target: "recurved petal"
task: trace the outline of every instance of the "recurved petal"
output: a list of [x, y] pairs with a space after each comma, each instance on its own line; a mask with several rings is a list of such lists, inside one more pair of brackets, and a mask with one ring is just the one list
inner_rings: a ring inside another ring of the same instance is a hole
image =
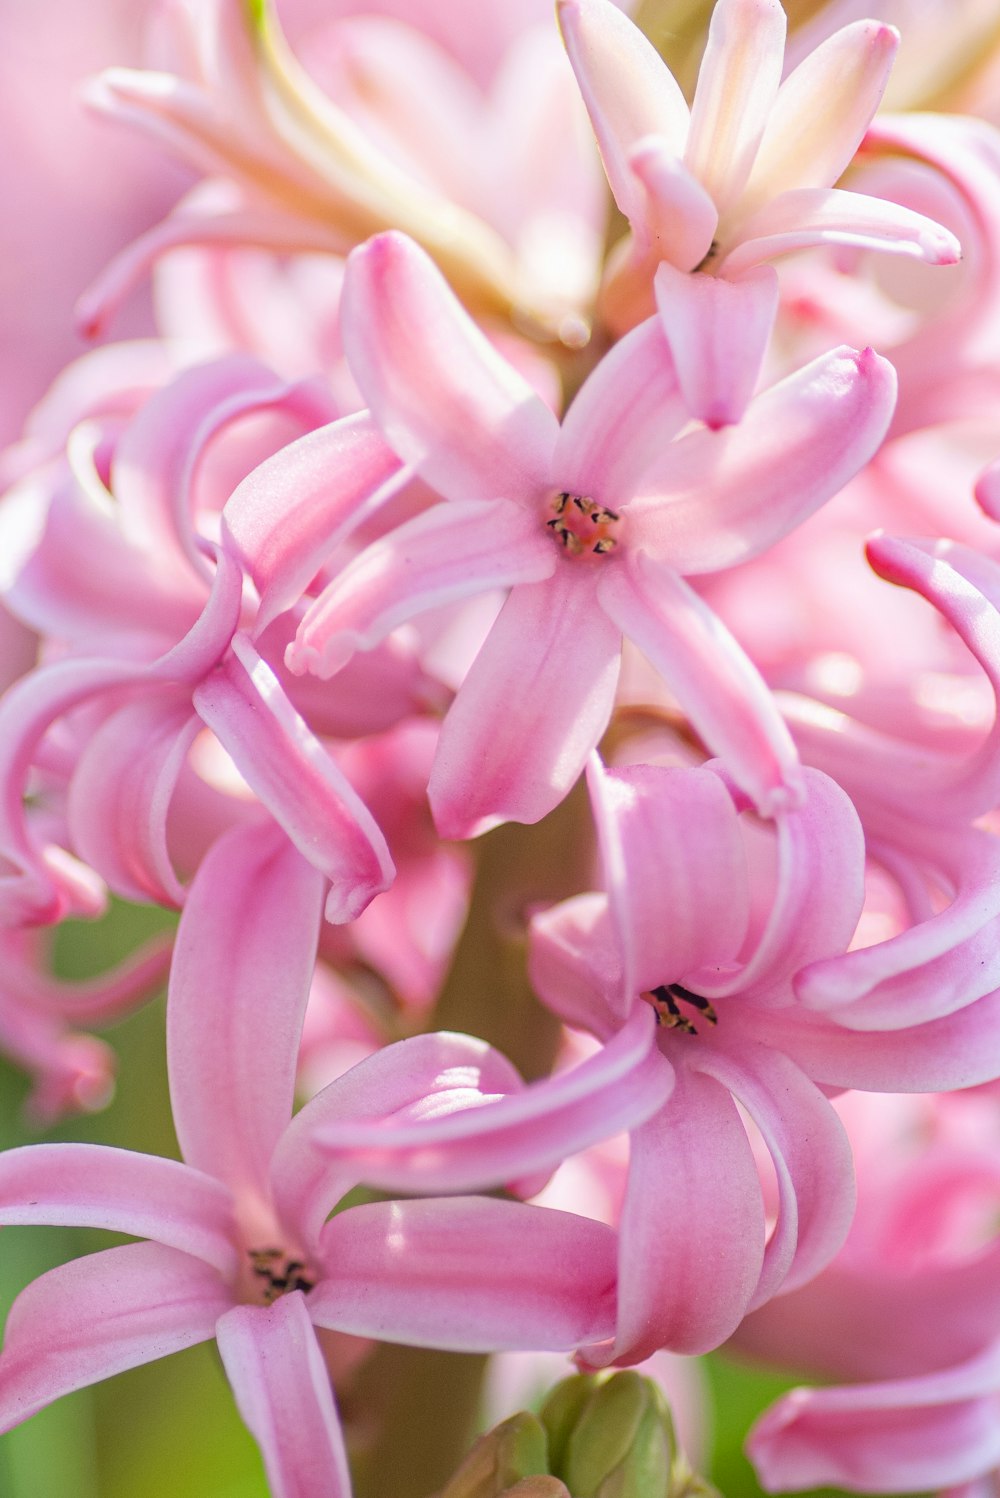
[[620, 662], [621, 632], [596, 601], [590, 566], [560, 562], [549, 581], [514, 588], [465, 679], [443, 725], [428, 790], [437, 829], [444, 838], [470, 838], [507, 819], [532, 824], [547, 814], [569, 791], [609, 721]]
[[444, 497], [460, 500], [513, 499], [529, 503], [548, 482], [552, 449], [558, 428], [557, 420], [524, 379], [500, 356], [462, 308], [429, 257], [412, 241], [395, 231], [378, 235], [352, 253], [346, 271], [341, 314], [343, 342], [351, 370], [376, 421], [392, 448]]
[[362, 412], [308, 433], [263, 462], [238, 485], [223, 510], [223, 536], [253, 580], [261, 597], [254, 629], [255, 636], [302, 595], [336, 544], [393, 494], [403, 465], [388, 447], [368, 413]]
[[677, 159], [683, 154], [688, 134], [689, 111], [679, 86], [645, 35], [609, 0], [558, 0], [557, 11], [566, 49], [594, 127], [611, 188], [620, 209], [635, 227], [643, 223], [643, 195], [629, 167], [629, 151], [639, 139], [652, 135], [662, 138], [665, 151]]
[[267, 1197], [271, 1154], [291, 1116], [301, 1025], [314, 968], [320, 921], [323, 880], [275, 827], [255, 825], [230, 831], [217, 841], [196, 873], [180, 923], [168, 994], [167, 1048], [172, 1106], [178, 1141], [188, 1163], [225, 1182], [232, 1190], [249, 1189]]
[[392, 881], [395, 871], [385, 840], [373, 817], [334, 761], [287, 699], [275, 675], [244, 637], [234, 638], [233, 655], [194, 692], [194, 704], [202, 720], [210, 726], [245, 780], [304, 858], [331, 882], [326, 904], [326, 919], [339, 924], [353, 919]]
[[40, 1276], [21, 1293], [8, 1316], [0, 1365], [0, 1430], [8, 1430], [62, 1396], [128, 1369], [213, 1338], [216, 1319], [232, 1305], [232, 1295], [217, 1271], [195, 1257], [149, 1241], [117, 1247], [80, 1258]]
[[742, 419], [760, 376], [778, 304], [778, 277], [770, 267], [759, 267], [741, 276], [686, 275], [664, 261], [655, 275], [655, 291], [659, 315], [673, 356], [684, 400], [691, 414], [714, 430]]
[[741, 225], [738, 242], [722, 261], [720, 269], [727, 277], [740, 275], [770, 259], [793, 251], [824, 245], [844, 245], [911, 256], [934, 265], [952, 265], [961, 258], [961, 248], [955, 236], [936, 221], [912, 209], [885, 199], [836, 188], [793, 188], [769, 202]]
[[537, 513], [509, 500], [439, 504], [407, 521], [366, 548], [327, 587], [309, 607], [286, 654], [286, 665], [298, 675], [307, 671], [325, 678], [337, 673], [356, 650], [373, 648], [398, 626], [424, 611], [519, 583], [536, 582], [551, 575], [558, 561], [554, 541]]
[[634, 1002], [635, 993], [626, 987], [619, 934], [610, 914], [608, 896], [594, 892], [568, 899], [532, 917], [529, 929], [529, 974], [533, 987], [550, 1009], [570, 1024], [606, 1039], [623, 1024]]
[[96, 1227], [152, 1239], [214, 1266], [224, 1276], [236, 1268], [231, 1193], [218, 1181], [175, 1160], [99, 1145], [69, 1143], [29, 1145], [0, 1154], [0, 1223], [51, 1224]]
[[620, 1227], [618, 1324], [614, 1348], [606, 1353], [591, 1349], [585, 1354], [591, 1362], [640, 1362], [660, 1348], [686, 1353], [705, 1352], [725, 1341], [743, 1317], [759, 1280], [764, 1252], [764, 1213], [758, 1174], [744, 1126], [727, 1089], [713, 1079], [684, 1068], [678, 1069], [674, 1091], [666, 1106], [631, 1135], [628, 1183]]
[[831, 187], [850, 163], [881, 100], [900, 39], [895, 28], [873, 20], [863, 20], [841, 28], [812, 51], [783, 81], [774, 102], [739, 209], [750, 212], [767, 200], [793, 187]]
[[271, 1306], [236, 1305], [220, 1318], [216, 1331], [218, 1347], [240, 1414], [260, 1447], [270, 1491], [277, 1498], [351, 1498], [351, 1480], [341, 1430], [326, 1366], [314, 1333], [305, 1297], [298, 1291], [281, 1297]]
[[670, 150], [665, 140], [658, 135], [639, 139], [629, 154], [629, 165], [645, 189], [646, 201], [643, 217], [633, 230], [637, 250], [646, 250], [651, 259], [670, 263], [683, 272], [693, 271], [711, 250], [719, 215], [712, 199], [698, 180]]
[[722, 215], [736, 201], [746, 183], [780, 83], [787, 21], [779, 0], [720, 0], [713, 12], [691, 112], [691, 126], [684, 162], [705, 187]]
[[843, 487], [879, 449], [895, 405], [896, 383], [892, 366], [873, 352], [841, 348], [825, 354], [754, 398], [740, 423], [722, 431], [698, 430], [671, 444], [645, 472], [627, 512], [631, 543], [685, 575], [716, 571], [748, 560], [774, 544]]
[[310, 1296], [309, 1312], [317, 1325], [404, 1344], [474, 1352], [521, 1349], [568, 1350], [612, 1336], [614, 1323], [615, 1235], [605, 1224], [559, 1211], [485, 1198], [458, 1198], [378, 1203], [356, 1207], [333, 1218], [324, 1231], [323, 1256], [327, 1272]]
[[621, 564], [606, 569], [599, 583], [599, 600], [609, 615], [657, 669], [711, 752], [720, 755], [734, 779], [765, 816], [801, 800], [801, 773], [792, 740], [763, 679], [715, 614], [676, 572], [640, 552]]

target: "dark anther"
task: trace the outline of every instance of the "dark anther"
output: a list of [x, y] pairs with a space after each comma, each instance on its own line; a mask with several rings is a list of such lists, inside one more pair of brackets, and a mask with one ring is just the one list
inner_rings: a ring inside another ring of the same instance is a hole
[[718, 1017], [711, 1003], [705, 998], [688, 990], [679, 984], [657, 986], [649, 991], [658, 1023], [686, 1034], [698, 1034], [693, 1021], [680, 1010], [679, 1002], [694, 1008], [705, 1021], [712, 1025], [717, 1024]]

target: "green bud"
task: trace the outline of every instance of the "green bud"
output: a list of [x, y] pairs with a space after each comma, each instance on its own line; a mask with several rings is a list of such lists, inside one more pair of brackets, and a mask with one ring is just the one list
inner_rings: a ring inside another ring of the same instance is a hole
[[674, 1453], [673, 1433], [669, 1410], [658, 1385], [632, 1371], [591, 1379], [589, 1393], [567, 1438], [561, 1462], [551, 1464], [575, 1498], [664, 1498], [669, 1492]]
[[[513, 1416], [479, 1438], [460, 1467], [440, 1494], [438, 1498], [496, 1498], [512, 1492], [519, 1498], [563, 1498], [565, 1488], [549, 1476], [546, 1430], [534, 1415], [523, 1412]], [[526, 1487], [523, 1480], [536, 1485]], [[536, 1486], [540, 1481], [550, 1486]]]

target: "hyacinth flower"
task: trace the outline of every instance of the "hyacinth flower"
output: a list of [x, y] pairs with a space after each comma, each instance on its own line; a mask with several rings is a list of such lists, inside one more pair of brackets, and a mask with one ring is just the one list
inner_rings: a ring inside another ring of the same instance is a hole
[[871, 1380], [844, 1387], [793, 1390], [765, 1413], [751, 1432], [747, 1449], [768, 1492], [830, 1483], [869, 1493], [949, 1488], [949, 1498], [978, 1498], [994, 1491], [1000, 1457], [998, 1438], [1000, 1253], [994, 1224], [1000, 1189], [995, 1088], [965, 1097], [912, 1100], [900, 1121], [897, 1101], [869, 1116], [849, 1105], [847, 1115], [859, 1161], [859, 1204], [855, 1224], [841, 1254], [817, 1280], [750, 1317], [738, 1336], [743, 1352], [829, 1377]]
[[590, 113], [613, 193], [632, 230], [606, 268], [603, 295], [604, 314], [616, 330], [629, 327], [654, 310], [654, 292], [690, 411], [713, 426], [739, 420], [757, 383], [778, 303], [778, 279], [767, 261], [791, 251], [829, 244], [888, 250], [942, 265], [959, 259], [959, 244], [949, 230], [906, 207], [833, 186], [851, 162], [878, 106], [899, 40], [895, 29], [875, 21], [858, 21], [828, 38], [781, 82], [786, 22], [779, 0], [720, 0], [713, 12], [696, 92], [690, 110], [674, 78], [649, 41], [611, 0], [559, 0], [558, 11], [566, 46]]
[[[321, 922], [324, 880], [272, 826], [236, 828], [215, 844], [198, 872], [180, 923], [168, 997], [168, 1068], [174, 1121], [185, 1163], [98, 1145], [41, 1143], [0, 1154], [0, 1222], [95, 1225], [148, 1239], [86, 1256], [42, 1276], [23, 1291], [9, 1315], [0, 1362], [0, 1428], [8, 1429], [66, 1392], [215, 1336], [241, 1413], [258, 1441], [275, 1495], [347, 1495], [350, 1489], [336, 1410], [313, 1326], [422, 1346], [471, 1351], [572, 1348], [612, 1334], [615, 1296], [614, 1232], [602, 1224], [556, 1210], [454, 1193], [548, 1173], [563, 1156], [651, 1112], [663, 1097], [663, 1080], [647, 1063], [649, 1026], [635, 1027], [626, 1047], [608, 1047], [564, 1089], [562, 1110], [539, 1120], [535, 1096], [500, 1053], [467, 1036], [440, 1034], [401, 1041], [354, 1068], [291, 1117], [299, 1039]], [[361, 1180], [393, 1190], [398, 1176], [426, 1198], [330, 1209]], [[313, 1142], [319, 1128], [342, 1136], [340, 1151], [320, 1153]], [[440, 1123], [461, 1113], [472, 1122], [441, 1143]], [[429, 1130], [427, 1150], [418, 1148], [423, 1119]], [[427, 1189], [452, 1195], [426, 1200]]]
[[[470, 837], [503, 820], [537, 821], [564, 797], [606, 726], [612, 709], [623, 634], [648, 656], [703, 738], [763, 810], [797, 795], [797, 765], [785, 730], [755, 669], [682, 576], [720, 570], [761, 552], [832, 495], [878, 448], [893, 404], [892, 369], [871, 352], [833, 351], [758, 397], [740, 426], [722, 434], [697, 430], [672, 441], [689, 421], [662, 328], [652, 318], [621, 341], [589, 377], [562, 424], [472, 324], [425, 253], [401, 235], [387, 233], [355, 252], [348, 264], [342, 316], [345, 345], [353, 374], [387, 443], [445, 500], [367, 547], [309, 604], [285, 659], [291, 671], [331, 677], [360, 649], [376, 647], [394, 628], [428, 609], [507, 586], [511, 592], [445, 719], [428, 791], [438, 830], [446, 838]], [[290, 483], [280, 484], [280, 454], [273, 464], [276, 514], [294, 514]], [[262, 544], [252, 537], [234, 548], [253, 577], [261, 573]], [[297, 526], [293, 521], [272, 545], [294, 559]]]
[[[661, 1345], [682, 1352], [703, 1352], [730, 1336], [749, 1308], [813, 1276], [840, 1248], [854, 1209], [853, 1179], [847, 1135], [806, 1065], [784, 1043], [780, 1021], [794, 1001], [790, 976], [809, 958], [841, 950], [849, 940], [862, 903], [861, 833], [851, 805], [834, 783], [815, 771], [807, 771], [805, 805], [779, 816], [774, 830], [776, 871], [762, 882], [753, 843], [745, 843], [741, 815], [747, 806], [716, 767], [687, 769], [641, 766], [606, 773], [595, 758], [587, 770], [608, 890], [565, 901], [532, 920], [529, 972], [540, 995], [564, 1020], [607, 1041], [647, 1005], [655, 1010], [660, 1064], [674, 1078], [671, 1094], [657, 1114], [632, 1133], [627, 1184], [620, 1220], [619, 1315], [614, 1343], [585, 1353], [593, 1363], [639, 1361]], [[767, 1244], [759, 1171], [736, 1102], [752, 1117], [774, 1164], [779, 1196], [778, 1220]]]
[[[289, 386], [255, 361], [237, 356], [185, 371], [158, 391], [123, 425], [112, 419], [74, 429], [65, 465], [29, 474], [6, 498], [0, 517], [6, 540], [7, 597], [11, 608], [46, 637], [54, 657], [11, 687], [0, 707], [3, 748], [0, 752], [0, 847], [8, 864], [0, 883], [7, 924], [52, 921], [70, 910], [93, 915], [102, 906], [105, 882], [124, 897], [180, 905], [185, 896], [168, 847], [169, 811], [192, 745], [203, 728], [210, 727], [258, 799], [331, 879], [330, 919], [349, 920], [392, 878], [391, 858], [375, 822], [261, 655], [267, 644], [250, 638], [241, 572], [210, 538], [213, 516], [195, 513], [195, 475], [212, 439], [242, 417], [268, 415], [283, 433], [313, 428], [332, 414], [327, 393], [309, 382]], [[33, 766], [44, 772], [41, 785], [59, 787], [68, 826], [60, 840], [23, 801]], [[353, 475], [361, 495], [398, 470], [398, 462], [373, 432]], [[342, 451], [358, 423], [332, 437]], [[81, 544], [95, 561], [85, 570], [78, 566]], [[388, 684], [376, 671], [370, 701]]]
[[[556, 328], [573, 306], [554, 282], [548, 255], [517, 241], [523, 225], [496, 227], [435, 182], [437, 159], [411, 171], [321, 88], [288, 47], [271, 0], [171, 0], [160, 18], [170, 21], [181, 72], [111, 68], [92, 81], [84, 94], [89, 107], [117, 122], [137, 128], [209, 176], [170, 216], [119, 254], [78, 305], [78, 319], [87, 334], [99, 333], [138, 277], [165, 251], [181, 245], [243, 245], [286, 253], [345, 253], [377, 231], [398, 226], [425, 246], [466, 301], [480, 312], [519, 315]], [[555, 113], [568, 138], [567, 166], [574, 186], [585, 185], [588, 165], [573, 141], [572, 117], [564, 102], [554, 95]], [[567, 204], [585, 239], [594, 240], [593, 190]], [[542, 237], [542, 203], [526, 190], [524, 229]], [[529, 73], [523, 82], [563, 93], [561, 81]], [[522, 153], [506, 167], [513, 172], [526, 160]], [[441, 89], [440, 69], [427, 84]]]

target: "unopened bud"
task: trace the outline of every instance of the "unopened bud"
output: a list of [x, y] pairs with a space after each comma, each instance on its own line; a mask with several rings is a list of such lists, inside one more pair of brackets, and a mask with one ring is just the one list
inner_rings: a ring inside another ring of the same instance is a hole
[[523, 1411], [513, 1416], [479, 1438], [460, 1467], [440, 1494], [438, 1498], [500, 1498], [504, 1494], [515, 1498], [568, 1498], [563, 1484], [549, 1475], [546, 1430], [535, 1416]]
[[[662, 1392], [654, 1382], [628, 1370], [610, 1377], [586, 1377], [569, 1381], [575, 1386], [564, 1393], [557, 1387], [541, 1414], [550, 1435], [550, 1467], [562, 1478], [574, 1498], [665, 1498], [670, 1493], [675, 1447], [671, 1416]], [[573, 1408], [577, 1412], [569, 1429], [568, 1418]]]

